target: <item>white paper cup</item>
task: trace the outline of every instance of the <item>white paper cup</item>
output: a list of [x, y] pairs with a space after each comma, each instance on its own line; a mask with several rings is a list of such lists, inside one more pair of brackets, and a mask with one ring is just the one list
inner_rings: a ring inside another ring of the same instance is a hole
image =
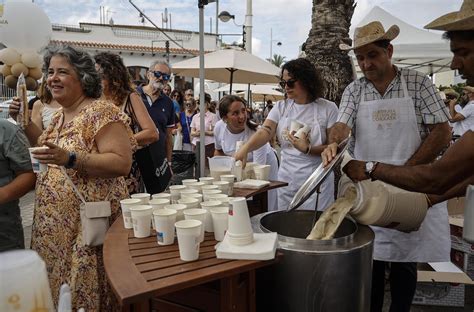
[[[148, 204], [152, 206], [152, 210], [153, 212], [159, 209], [163, 209], [165, 205], [169, 205], [169, 199], [163, 198], [159, 198], [155, 199], [151, 199]], [[153, 216], [152, 219], [152, 228], [156, 229], [156, 225]]]
[[253, 233], [250, 220], [247, 204], [246, 198], [242, 197], [237, 197], [229, 202], [229, 213], [228, 228], [227, 235], [231, 244], [238, 245], [245, 245], [249, 244], [253, 242]]
[[300, 138], [304, 135], [305, 136], [309, 134], [307, 133], [309, 133], [311, 129], [308, 125], [305, 125], [297, 131], [294, 136], [298, 138]]
[[199, 202], [202, 202], [203, 200], [203, 195], [198, 193], [194, 193], [196, 194], [181, 194], [181, 198], [193, 198], [198, 199]]
[[177, 211], [176, 220], [177, 221], [179, 221], [184, 220], [184, 216], [183, 211], [186, 209], [188, 209], [186, 205], [182, 204], [172, 204], [168, 205], [165, 205], [164, 208], [167, 209], [173, 209]]
[[222, 193], [220, 194], [211, 194], [207, 196], [208, 200], [212, 201], [216, 201], [227, 202], [228, 200], [228, 195], [226, 194], [222, 194]]
[[124, 227], [127, 229], [132, 229], [133, 225], [131, 216], [130, 207], [141, 204], [141, 199], [134, 199], [130, 198], [128, 199], [124, 199], [120, 201], [123, 219], [124, 221]]
[[243, 169], [243, 179], [254, 179], [255, 177], [255, 175], [253, 170], [254, 166], [258, 165], [257, 163], [253, 162], [248, 162], [246, 165], [245, 169]]
[[210, 213], [210, 209], [216, 207], [222, 207], [223, 205], [223, 203], [219, 201], [205, 201], [207, 202], [203, 202], [200, 204], [202, 209], [204, 209], [208, 211], [204, 225], [206, 233], [207, 232], [213, 232], [213, 228], [212, 217]]
[[220, 241], [222, 241], [228, 228], [228, 216], [229, 208], [227, 207], [215, 207], [210, 209], [210, 210], [212, 217], [214, 233], [215, 240]]
[[260, 180], [268, 181], [271, 167], [270, 165], [256, 165], [258, 166], [254, 166], [255, 179]]
[[185, 179], [183, 180], [182, 181], [182, 185], [187, 186], [191, 183], [194, 183], [199, 181], [196, 179]]
[[231, 195], [230, 192], [230, 182], [224, 181], [217, 181], [213, 182], [213, 185], [217, 185], [222, 192], [224, 194]]
[[169, 193], [163, 193], [165, 192], [161, 193], [154, 194], [151, 196], [153, 200], [154, 199], [168, 199], [169, 203], [171, 203], [171, 194]]
[[200, 179], [199, 177], [199, 182], [202, 182], [206, 184], [207, 185], [211, 185], [213, 181], [214, 181], [216, 180], [212, 177], [201, 177]]
[[130, 197], [134, 199], [138, 199], [140, 200], [142, 205], [148, 205], [149, 203], [150, 198], [150, 194], [146, 193], [135, 193], [137, 194], [132, 194]]
[[243, 177], [243, 172], [242, 163], [240, 160], [236, 162], [232, 172], [236, 177], [236, 180], [237, 182], [242, 181]]
[[193, 182], [195, 183], [191, 183], [187, 186], [191, 189], [194, 189], [198, 191], [200, 194], [201, 192], [201, 188], [203, 185], [207, 185], [203, 182]]
[[222, 191], [219, 189], [213, 189], [211, 190], [203, 190], [203, 201], [210, 201], [209, 196], [218, 194], [222, 194]]
[[290, 121], [290, 133], [294, 134], [295, 133], [301, 128], [304, 126], [304, 125], [296, 120], [292, 119]]
[[213, 185], [212, 183], [215, 181], [212, 181], [211, 184], [206, 185], [203, 185], [201, 188], [201, 192], [203, 193], [208, 190], [216, 190], [220, 188], [216, 185]]
[[186, 187], [188, 186], [180, 185], [173, 185], [169, 187], [171, 196], [171, 204], [175, 204], [180, 197], [181, 196], [180, 192], [188, 188]]
[[200, 242], [204, 242], [205, 222], [208, 214], [209, 214], [207, 210], [203, 209], [194, 208], [192, 209], [188, 209], [184, 210], [185, 220], [198, 220], [202, 222], [200, 238]]
[[182, 204], [186, 205], [188, 209], [194, 208], [198, 208], [199, 206], [200, 201], [199, 200], [194, 198], [189, 198], [189, 197], [187, 198], [180, 198], [182, 199], [178, 200], [178, 204]]
[[199, 191], [195, 189], [186, 189], [181, 191], [180, 192], [180, 198], [186, 197], [186, 195], [191, 194], [199, 194]]
[[228, 195], [231, 196], [233, 194], [234, 184], [237, 180], [235, 179], [237, 178], [236, 175], [222, 175], [221, 177], [221, 181], [225, 181], [229, 182], [229, 188]]
[[177, 234], [179, 250], [181, 260], [186, 261], [191, 261], [199, 259], [199, 252], [200, 242], [199, 242], [202, 224], [202, 222], [198, 220], [182, 220], [175, 223]]
[[156, 228], [156, 232], [158, 245], [169, 245], [174, 243], [175, 229], [174, 225], [176, 221], [176, 217], [177, 213], [176, 210], [163, 208], [164, 209], [158, 209], [153, 212], [153, 216]]
[[38, 159], [37, 159], [33, 156], [32, 152], [37, 151], [43, 151], [49, 149], [48, 147], [32, 147], [28, 148], [32, 165], [33, 171], [36, 173], [48, 171], [47, 170], [48, 167], [47, 164], [41, 164]]
[[151, 225], [152, 209], [151, 205], [137, 205], [130, 207], [130, 208], [133, 225], [134, 237], [138, 238], [142, 238], [150, 236]]

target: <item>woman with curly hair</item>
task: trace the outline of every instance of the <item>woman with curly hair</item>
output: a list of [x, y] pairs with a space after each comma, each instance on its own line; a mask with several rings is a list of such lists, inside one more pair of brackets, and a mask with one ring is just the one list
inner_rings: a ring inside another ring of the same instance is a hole
[[[321, 153], [326, 146], [328, 129], [336, 122], [338, 111], [337, 107], [334, 103], [322, 98], [324, 87], [320, 74], [312, 63], [305, 59], [299, 58], [285, 63], [282, 68], [280, 86], [285, 90], [287, 99], [276, 103], [261, 127], [236, 154], [235, 158], [245, 162], [247, 154], [259, 148], [268, 142], [277, 134], [281, 147], [281, 163], [278, 174], [278, 179], [288, 183], [288, 187], [278, 188], [278, 210], [287, 209], [294, 195], [304, 182], [321, 163]], [[332, 175], [322, 184], [318, 207], [317, 208], [315, 194], [302, 205], [303, 209], [315, 209], [322, 210], [329, 206], [334, 200], [334, 181]], [[310, 127], [310, 133], [295, 138], [295, 133], [289, 131], [290, 125], [293, 120]]]
[[[130, 117], [130, 125], [139, 146], [145, 146], [158, 140], [159, 134], [140, 97], [133, 89], [128, 71], [119, 55], [107, 52], [103, 52], [95, 55], [96, 68], [101, 76], [103, 93], [102, 97], [112, 102]], [[143, 185], [138, 165], [134, 159], [131, 170], [126, 180], [128, 189], [130, 194], [143, 192]]]

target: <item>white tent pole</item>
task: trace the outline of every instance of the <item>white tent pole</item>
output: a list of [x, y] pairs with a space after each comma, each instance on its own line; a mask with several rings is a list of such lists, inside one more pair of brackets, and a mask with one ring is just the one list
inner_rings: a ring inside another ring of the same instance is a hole
[[202, 5], [200, 0], [199, 5], [199, 73], [200, 89], [199, 94], [200, 102], [199, 106], [200, 112], [200, 147], [199, 151], [200, 159], [200, 176], [203, 177], [205, 176], [205, 113], [206, 109], [205, 96], [205, 83], [204, 79], [205, 75], [204, 67], [205, 69], [204, 58], [204, 5]]

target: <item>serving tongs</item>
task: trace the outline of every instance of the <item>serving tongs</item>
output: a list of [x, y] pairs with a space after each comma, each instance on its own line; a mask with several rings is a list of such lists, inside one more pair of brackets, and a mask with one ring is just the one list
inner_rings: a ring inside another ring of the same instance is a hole
[[[307, 200], [316, 192], [316, 199], [315, 216], [318, 205], [320, 190], [321, 185], [329, 174], [338, 165], [342, 162], [344, 154], [350, 145], [348, 143], [351, 135], [350, 135], [338, 145], [337, 153], [331, 162], [324, 168], [322, 162], [318, 167], [307, 179], [302, 185], [296, 193], [293, 198], [289, 206], [286, 211], [289, 212], [299, 207]], [[314, 225], [314, 219], [313, 222]]]

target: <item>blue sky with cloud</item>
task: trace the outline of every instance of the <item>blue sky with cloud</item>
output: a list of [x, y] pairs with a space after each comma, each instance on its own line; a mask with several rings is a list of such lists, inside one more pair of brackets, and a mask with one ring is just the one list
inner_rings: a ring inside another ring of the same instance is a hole
[[[253, 0], [253, 53], [263, 58], [268, 58], [270, 53], [270, 29], [273, 29], [273, 39], [283, 43], [278, 47], [274, 41], [272, 52], [286, 56], [287, 60], [297, 57], [299, 47], [307, 38], [311, 25], [312, 0]], [[139, 25], [139, 14], [127, 0], [63, 0], [59, 2], [55, 0], [36, 0], [35, 2], [43, 8], [49, 16], [52, 23], [59, 23], [76, 25], [80, 22], [100, 22], [100, 6], [105, 6], [108, 11], [108, 18], [113, 17], [115, 24], [126, 24]], [[413, 25], [421, 28], [424, 24], [441, 15], [459, 9], [463, 0], [359, 0], [351, 24], [356, 25], [369, 11], [373, 6], [377, 5], [399, 18]], [[197, 31], [199, 26], [197, 0], [135, 0], [134, 3], [143, 10], [157, 25], [162, 26], [161, 16], [166, 7], [171, 14], [172, 28]], [[219, 0], [219, 11], [225, 10], [236, 16], [236, 24], [243, 24], [245, 19], [246, 5], [246, 0]], [[210, 31], [210, 20], [212, 17], [212, 28], [215, 32], [216, 5], [213, 3], [206, 6], [205, 13], [205, 30]], [[242, 29], [230, 21], [226, 23], [219, 22], [219, 33], [241, 33]], [[224, 40], [230, 42], [241, 38], [226, 36]]]

